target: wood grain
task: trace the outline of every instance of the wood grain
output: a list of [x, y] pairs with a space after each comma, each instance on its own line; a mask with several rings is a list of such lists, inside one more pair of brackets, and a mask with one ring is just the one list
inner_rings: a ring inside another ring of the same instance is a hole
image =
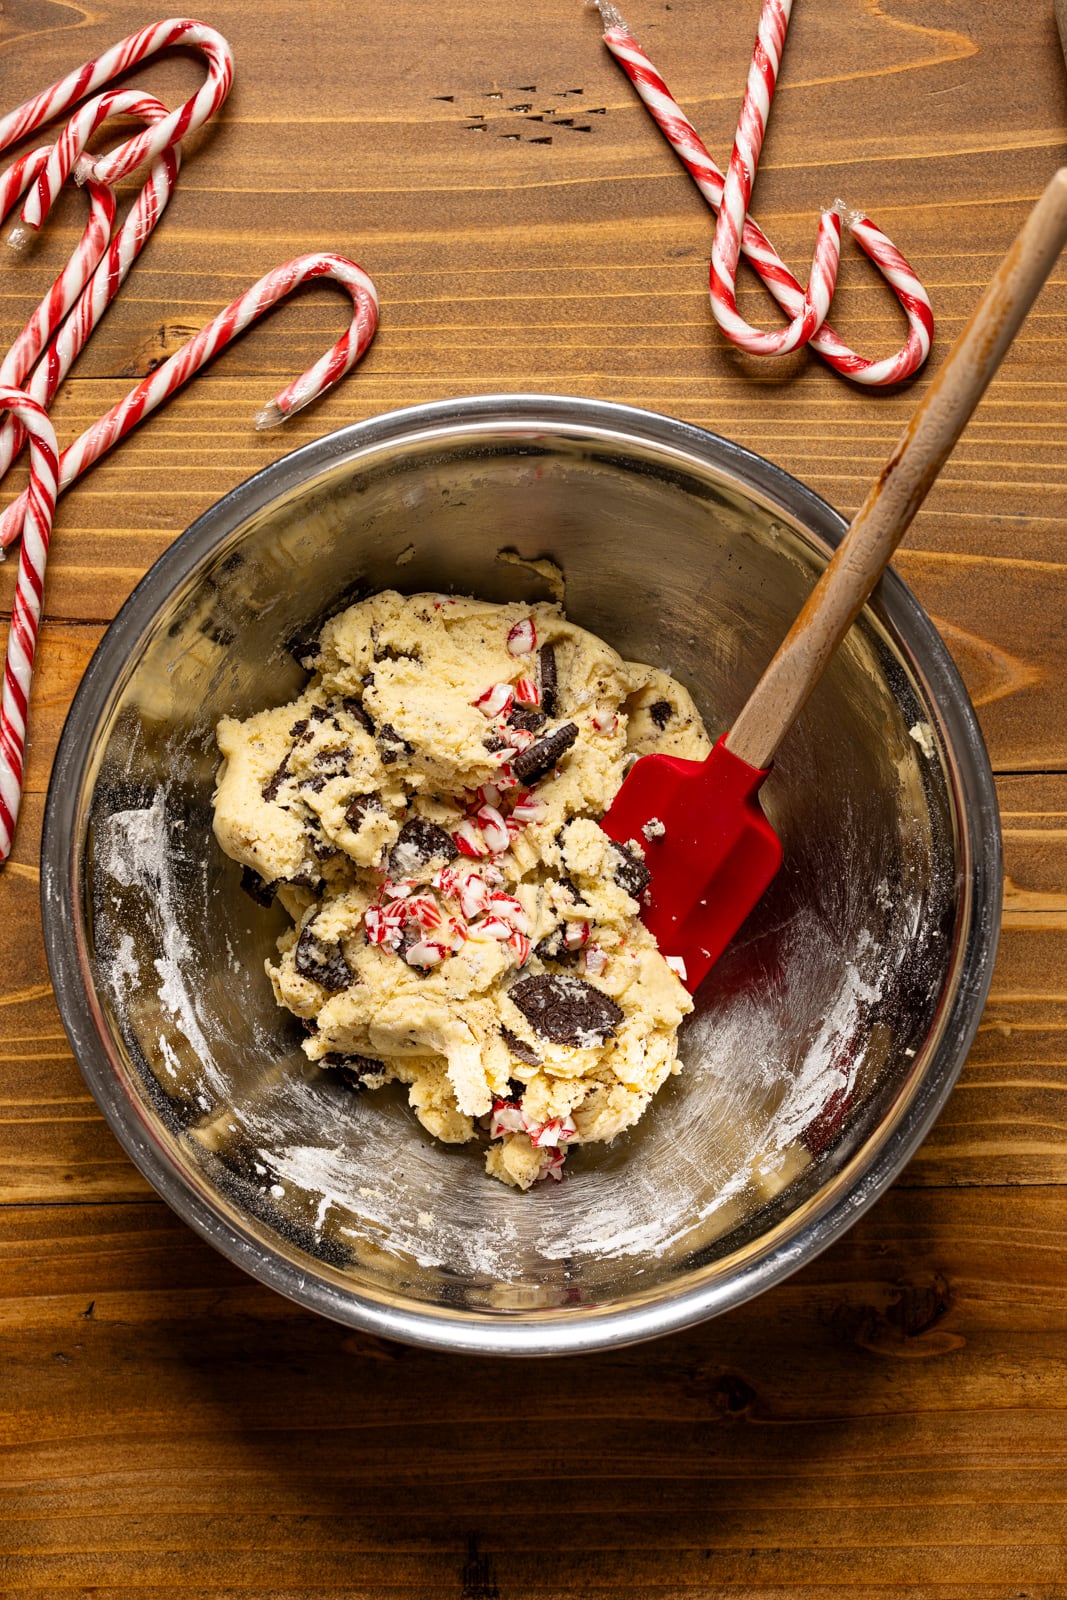
[[739, 1313], [649, 1348], [549, 1363], [463, 1361], [383, 1344], [316, 1319], [255, 1285], [192, 1237], [161, 1205], [0, 1211], [0, 1348], [31, 1428], [0, 1417], [0, 1447], [19, 1463], [1, 1511], [8, 1591], [83, 1592], [522, 1596], [594, 1593], [837, 1595], [849, 1588], [960, 1600], [991, 1593], [1048, 1597], [1063, 1593], [1062, 1279], [1067, 1261], [1057, 1192], [894, 1192], [821, 1261]]
[[[233, 42], [238, 80], [220, 122], [191, 140], [173, 205], [55, 404], [64, 444], [266, 269], [300, 250], [340, 249], [370, 270], [382, 296], [382, 327], [364, 363], [333, 393], [274, 434], [253, 431], [253, 413], [346, 325], [345, 297], [323, 284], [274, 312], [62, 499], [56, 521], [20, 832], [0, 888], [0, 1594], [270, 1600], [456, 1595], [462, 1600], [735, 1594], [739, 1600], [1056, 1600], [1067, 1595], [1067, 1315], [1067, 627], [1067, 265], [1061, 261], [896, 559], [962, 667], [997, 771], [1005, 834], [1006, 914], [992, 992], [973, 1051], [943, 1115], [895, 1188], [817, 1263], [753, 1304], [688, 1335], [605, 1357], [547, 1364], [458, 1362], [357, 1336], [301, 1312], [239, 1274], [171, 1217], [123, 1155], [82, 1084], [51, 997], [37, 905], [39, 839], [47, 777], [67, 706], [101, 632], [147, 567], [200, 512], [251, 472], [332, 428], [408, 403], [504, 389], [586, 394], [678, 415], [765, 454], [851, 514], [1036, 196], [1067, 155], [1067, 75], [1045, 1], [831, 0], [797, 4], [753, 212], [803, 277], [818, 208], [838, 195], [867, 209], [897, 240], [931, 289], [938, 329], [929, 370], [894, 394], [857, 391], [808, 354], [758, 363], [723, 345], [706, 304], [712, 217], [601, 45], [595, 15], [575, 1], [263, 5], [218, 0], [206, 18]], [[637, 0], [625, 14], [720, 161], [725, 161], [758, 8]], [[150, 19], [130, 1], [9, 0], [0, 10], [0, 84], [8, 107]], [[0, 262], [0, 348], [10, 342], [77, 237], [85, 201], [72, 192], [32, 252]], [[849, 244], [833, 323], [866, 354], [886, 354], [902, 337], [894, 300]], [[128, 75], [174, 105], [201, 81], [194, 55], [176, 51]], [[748, 275], [738, 297], [749, 318], [771, 324], [768, 298]], [[0, 568], [0, 616], [10, 607], [15, 562]]]

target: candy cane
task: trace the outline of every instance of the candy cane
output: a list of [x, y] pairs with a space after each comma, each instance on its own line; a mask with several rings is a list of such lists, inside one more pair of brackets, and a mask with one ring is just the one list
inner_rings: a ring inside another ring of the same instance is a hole
[[[209, 361], [222, 347], [301, 284], [326, 275], [343, 285], [352, 299], [355, 314], [348, 330], [322, 358], [285, 388], [258, 413], [255, 426], [262, 428], [278, 424], [331, 387], [356, 364], [372, 340], [378, 321], [378, 297], [370, 279], [356, 263], [328, 252], [299, 257], [269, 272], [214, 319], [65, 450], [59, 461], [59, 493]], [[24, 493], [7, 510], [0, 521], [0, 546], [9, 545], [18, 535], [26, 510]]]
[[[8, 243], [17, 249], [27, 244], [49, 214], [54, 200], [84, 151], [89, 140], [108, 117], [121, 114], [133, 116], [153, 127], [169, 117], [166, 107], [156, 98], [135, 90], [111, 90], [83, 104], [67, 122], [55, 144], [50, 147], [44, 169], [37, 174], [24, 200], [21, 215], [21, 225], [8, 236]], [[83, 181], [92, 183], [91, 162]]]
[[[191, 19], [171, 18], [142, 29], [74, 71], [0, 120], [0, 152], [68, 109], [94, 89], [157, 52], [174, 45], [197, 47], [208, 60], [208, 76], [197, 94], [151, 128], [132, 137], [110, 153], [93, 161], [86, 176], [111, 185], [203, 125], [225, 101], [233, 81], [233, 56], [226, 39], [204, 23]], [[37, 227], [55, 198], [44, 173], [38, 177], [35, 199], [24, 219], [29, 227]]]
[[807, 290], [801, 308], [788, 327], [772, 334], [751, 327], [737, 310], [735, 284], [743, 228], [756, 178], [791, 12], [792, 0], [763, 0], [756, 40], [723, 191], [711, 257], [710, 294], [713, 315], [728, 339], [751, 354], [766, 355], [784, 354], [806, 344], [826, 318], [836, 283], [840, 252], [840, 217], [832, 210], [821, 212]]
[[30, 485], [26, 493], [20, 557], [0, 695], [0, 863], [10, 855], [22, 791], [30, 689], [32, 679], [51, 528], [57, 492], [57, 442], [46, 412], [22, 392], [7, 385], [0, 387], [0, 410], [13, 413], [29, 436], [31, 451]]
[[[89, 183], [90, 216], [74, 254], [31, 317], [0, 366], [0, 383], [18, 387], [43, 346], [77, 297], [102, 255], [109, 239], [115, 212], [115, 197], [109, 186]], [[0, 177], [0, 219], [4, 218], [30, 183], [34, 182], [47, 163], [51, 149], [44, 147], [16, 161]]]
[[[73, 254], [14, 342], [0, 366], [0, 383], [18, 386], [85, 287], [108, 247], [116, 209], [116, 197], [110, 186], [93, 182], [87, 185], [90, 208], [89, 219]], [[0, 462], [0, 476], [6, 467], [7, 462]]]
[[[851, 349], [826, 322], [812, 337], [809, 344], [831, 367], [865, 386], [882, 386], [900, 381], [918, 369], [928, 356], [933, 334], [933, 318], [927, 293], [908, 263], [888, 237], [865, 215], [848, 211], [838, 202], [834, 204], [856, 242], [890, 284], [908, 319], [907, 342], [894, 354], [881, 360], [867, 359]], [[633, 83], [650, 114], [690, 174], [714, 214], [720, 210], [725, 179], [684, 112], [610, 0], [597, 0], [605, 25], [604, 42]], [[804, 304], [804, 291], [761, 229], [750, 219], [745, 219], [740, 248], [777, 303], [794, 319]]]
[[[104, 239], [106, 250], [103, 260], [87, 252], [83, 263], [92, 273], [59, 331], [28, 382], [24, 380], [29, 363], [39, 354], [40, 344], [34, 337], [34, 318], [25, 328], [0, 369], [0, 380], [20, 386], [42, 406], [48, 406], [65, 376], [118, 289], [168, 203], [180, 166], [180, 147], [174, 147], [153, 163], [148, 179], [117, 235], [108, 244], [109, 224]], [[58, 143], [65, 144], [62, 160], [67, 169], [79, 154], [82, 146], [109, 113], [120, 111], [159, 121], [168, 114], [159, 101], [134, 91], [114, 91], [91, 102], [72, 118]], [[7, 416], [0, 425], [0, 478], [21, 446], [24, 434], [15, 417]], [[111, 189], [89, 180], [86, 189], [111, 197], [110, 213], [113, 220], [114, 201]], [[56, 295], [63, 276], [75, 270], [72, 262], [51, 291]]]

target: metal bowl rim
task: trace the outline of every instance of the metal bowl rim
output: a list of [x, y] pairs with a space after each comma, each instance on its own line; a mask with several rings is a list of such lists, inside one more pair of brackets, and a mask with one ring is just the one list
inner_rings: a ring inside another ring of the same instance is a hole
[[[950, 753], [971, 907], [965, 946], [957, 957], [958, 984], [924, 1078], [895, 1128], [877, 1130], [841, 1171], [853, 1177], [846, 1192], [812, 1197], [802, 1229], [779, 1225], [776, 1245], [728, 1279], [688, 1289], [667, 1287], [646, 1305], [556, 1314], [539, 1312], [496, 1317], [472, 1312], [405, 1310], [309, 1278], [239, 1228], [192, 1190], [180, 1168], [130, 1121], [129, 1107], [99, 1032], [82, 931], [81, 841], [73, 836], [82, 780], [98, 728], [140, 643], [167, 599], [235, 528], [282, 496], [344, 460], [408, 438], [413, 445], [436, 430], [570, 428], [679, 453], [711, 468], [830, 547], [836, 547], [848, 524], [829, 504], [796, 478], [744, 447], [679, 419], [617, 403], [541, 394], [496, 394], [415, 405], [352, 424], [292, 452], [257, 472], [208, 508], [161, 555], [131, 593], [102, 638], [77, 690], [57, 750], [45, 807], [41, 855], [41, 903], [46, 952], [60, 1015], [80, 1069], [111, 1130], [148, 1182], [186, 1223], [243, 1270], [291, 1300], [344, 1324], [427, 1348], [492, 1355], [564, 1354], [621, 1346], [682, 1329], [745, 1302], [821, 1254], [890, 1185], [924, 1138], [956, 1081], [977, 1029], [991, 979], [999, 932], [1001, 841], [995, 788], [984, 741], [962, 679], [934, 626], [900, 576], [889, 570], [875, 592], [879, 606], [937, 707]], [[868, 1164], [855, 1171], [880, 1134], [884, 1135]]]

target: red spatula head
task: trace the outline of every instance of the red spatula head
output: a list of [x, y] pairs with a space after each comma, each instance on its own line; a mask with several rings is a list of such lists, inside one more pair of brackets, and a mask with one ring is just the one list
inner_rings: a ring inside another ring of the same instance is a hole
[[781, 844], [756, 799], [768, 770], [750, 767], [727, 748], [722, 736], [704, 762], [650, 754], [637, 760], [600, 825], [619, 845], [635, 839], [642, 847], [651, 879], [643, 898], [642, 919], [656, 938], [664, 956], [685, 964], [676, 969], [692, 994], [766, 890], [782, 862]]

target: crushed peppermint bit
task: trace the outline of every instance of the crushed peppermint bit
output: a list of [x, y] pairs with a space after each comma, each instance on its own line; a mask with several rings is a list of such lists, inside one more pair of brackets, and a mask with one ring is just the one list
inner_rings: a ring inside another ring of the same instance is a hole
[[584, 968], [587, 975], [593, 977], [602, 975], [609, 963], [608, 955], [601, 946], [595, 942], [588, 945], [584, 953]]
[[535, 624], [532, 617], [527, 617], [516, 623], [510, 630], [507, 636], [507, 648], [509, 653], [514, 656], [519, 656], [532, 653], [537, 645]]
[[686, 964], [683, 958], [678, 956], [667, 956], [665, 958], [666, 964], [671, 968], [684, 984], [687, 977], [687, 971]]
[[489, 847], [477, 826], [470, 819], [466, 819], [452, 832], [452, 837], [460, 853], [469, 857], [480, 857], [490, 854]]
[[471, 703], [489, 719], [506, 716], [514, 703], [515, 695], [511, 685], [497, 682], [488, 688]]
[[510, 839], [506, 825], [499, 811], [493, 805], [485, 804], [477, 810], [476, 819], [488, 851], [492, 853], [499, 853], [509, 849]]

